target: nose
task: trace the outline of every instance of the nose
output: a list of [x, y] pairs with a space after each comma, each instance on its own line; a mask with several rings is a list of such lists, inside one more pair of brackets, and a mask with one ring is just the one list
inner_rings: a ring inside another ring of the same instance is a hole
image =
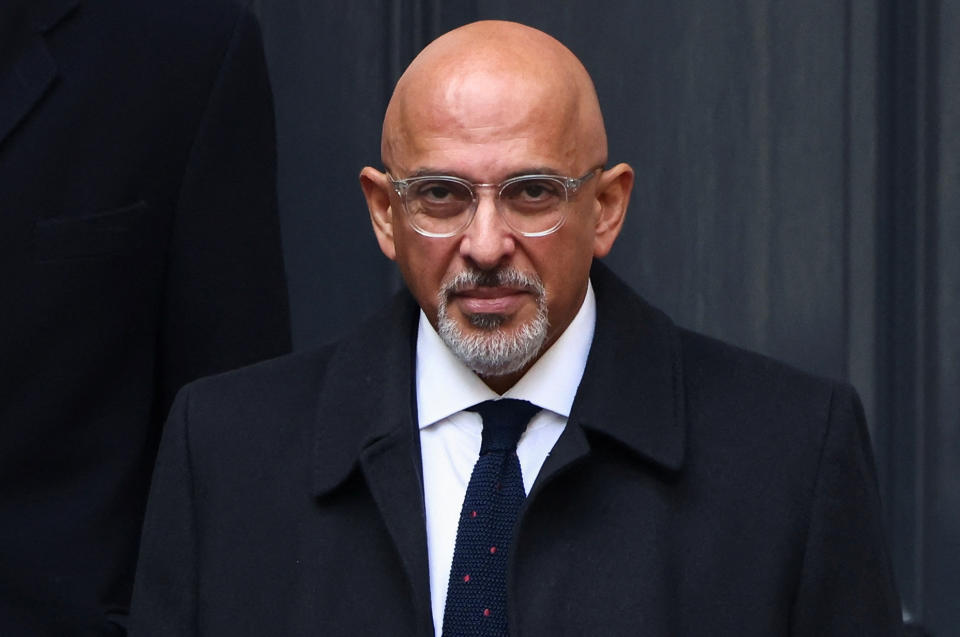
[[515, 238], [512, 231], [496, 208], [496, 193], [488, 189], [478, 192], [478, 206], [473, 219], [461, 238], [460, 253], [463, 258], [470, 261], [481, 270], [490, 270], [502, 265], [510, 259], [516, 247]]

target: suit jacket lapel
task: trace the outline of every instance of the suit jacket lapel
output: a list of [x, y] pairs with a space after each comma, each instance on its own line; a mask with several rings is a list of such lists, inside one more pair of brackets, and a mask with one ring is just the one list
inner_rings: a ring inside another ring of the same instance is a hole
[[361, 471], [400, 556], [410, 582], [415, 610], [423, 633], [429, 632], [432, 623], [424, 505], [417, 428], [413, 413], [413, 345], [416, 331], [417, 305], [407, 293], [400, 293], [391, 308], [375, 317], [369, 328], [340, 344], [330, 361], [320, 396], [314, 470], [314, 494], [319, 497], [333, 491], [355, 471]]
[[45, 34], [76, 7], [78, 0], [48, 0], [29, 9], [35, 13], [29, 22], [31, 31], [20, 47], [11, 54], [11, 59], [0, 67], [0, 145], [15, 128], [30, 112], [53, 85], [58, 73], [57, 65], [45, 42]]

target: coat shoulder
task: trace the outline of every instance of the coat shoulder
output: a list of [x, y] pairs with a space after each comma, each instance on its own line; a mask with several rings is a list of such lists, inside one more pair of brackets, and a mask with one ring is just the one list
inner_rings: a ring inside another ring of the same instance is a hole
[[409, 338], [416, 326], [415, 315], [408, 295], [400, 294], [390, 304], [338, 340], [193, 381], [180, 389], [173, 412], [182, 413], [194, 429], [199, 426], [215, 435], [222, 429], [268, 430], [293, 423], [314, 423], [321, 398], [332, 393], [344, 394], [344, 400], [359, 400], [371, 383], [382, 391], [389, 390], [383, 385], [397, 373], [409, 368]]
[[812, 397], [827, 395], [844, 383], [816, 375], [760, 353], [742, 348], [706, 335], [684, 328], [678, 328], [684, 370], [688, 385], [736, 389], [740, 394], [751, 395], [771, 391], [782, 387], [792, 392]]
[[855, 390], [847, 383], [818, 376], [771, 358], [686, 329], [679, 329], [686, 412], [691, 434], [691, 447], [732, 448], [764, 449], [764, 456], [774, 460], [771, 471], [789, 460], [800, 463], [789, 473], [810, 479], [832, 429], [834, 436], [867, 435], [859, 430], [863, 423], [862, 410]]
[[288, 354], [196, 380], [184, 386], [178, 394], [178, 401], [188, 401], [191, 414], [213, 410], [220, 414], [219, 421], [225, 413], [244, 412], [284, 409], [302, 402], [306, 397], [315, 395], [335, 346], [328, 345], [304, 351]]

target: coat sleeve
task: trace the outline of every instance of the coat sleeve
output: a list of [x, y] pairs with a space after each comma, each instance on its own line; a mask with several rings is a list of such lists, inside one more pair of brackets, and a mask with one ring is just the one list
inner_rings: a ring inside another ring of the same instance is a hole
[[247, 10], [239, 13], [205, 106], [184, 173], [170, 235], [166, 277], [159, 368], [160, 389], [157, 410], [165, 415], [179, 387], [193, 379], [282, 354], [290, 351], [290, 323], [277, 208], [275, 130], [273, 104], [258, 22]]
[[801, 579], [795, 599], [791, 620], [791, 635], [817, 637], [890, 636], [903, 634], [901, 611], [883, 531], [881, 507], [869, 437], [861, 404], [854, 390], [848, 386], [838, 386], [833, 393], [813, 497]]
[[185, 387], [178, 395], [164, 430], [151, 488], [141, 541], [130, 616], [130, 636], [135, 637], [167, 636], [172, 637], [190, 637], [198, 634], [197, 613], [197, 521], [193, 474], [190, 452], [188, 419], [189, 387]]

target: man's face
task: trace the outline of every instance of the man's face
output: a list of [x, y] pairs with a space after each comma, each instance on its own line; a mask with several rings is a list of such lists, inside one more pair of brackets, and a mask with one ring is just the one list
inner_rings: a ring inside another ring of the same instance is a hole
[[[368, 167], [360, 176], [382, 251], [396, 261], [409, 288], [430, 321], [454, 352], [496, 390], [505, 392], [568, 326], [584, 300], [592, 257], [606, 255], [617, 233], [633, 176], [623, 164], [620, 177], [601, 174], [585, 182], [568, 204], [565, 222], [555, 233], [540, 237], [526, 237], [511, 229], [497, 210], [495, 188], [478, 189], [479, 204], [471, 224], [460, 234], [445, 239], [420, 235], [407, 222], [401, 200], [383, 174]], [[599, 164], [597, 145], [583, 130], [578, 103], [561, 84], [535, 75], [478, 68], [443, 74], [411, 89], [385, 123], [385, 161], [392, 178], [401, 179], [423, 174], [456, 176], [474, 183], [495, 184], [522, 174], [554, 174], [578, 178]], [[506, 359], [478, 365], [468, 359], [477, 349], [506, 354]], [[616, 181], [623, 205], [603, 206], [601, 190]], [[599, 221], [605, 217], [605, 228], [598, 236]], [[603, 210], [617, 209], [612, 217]]]
[[[593, 180], [589, 180], [570, 203], [566, 221], [557, 232], [543, 237], [526, 237], [510, 229], [497, 210], [494, 189], [478, 189], [480, 202], [472, 223], [462, 234], [449, 238], [429, 238], [416, 233], [406, 221], [398, 195], [392, 194], [395, 258], [412, 293], [435, 328], [480, 342], [535, 342], [533, 352], [520, 350], [521, 368], [539, 353], [541, 346], [549, 346], [573, 319], [584, 297], [590, 264], [594, 253]], [[472, 73], [429, 94], [424, 107], [407, 109], [403, 118], [403, 135], [390, 169], [396, 179], [424, 173], [457, 176], [476, 183], [496, 183], [520, 174], [550, 173], [578, 177], [593, 167], [577, 148], [576, 113], [560, 96], [550, 96], [540, 84], [521, 85], [491, 73]], [[483, 375], [517, 372], [508, 366], [502, 369], [477, 370]]]

